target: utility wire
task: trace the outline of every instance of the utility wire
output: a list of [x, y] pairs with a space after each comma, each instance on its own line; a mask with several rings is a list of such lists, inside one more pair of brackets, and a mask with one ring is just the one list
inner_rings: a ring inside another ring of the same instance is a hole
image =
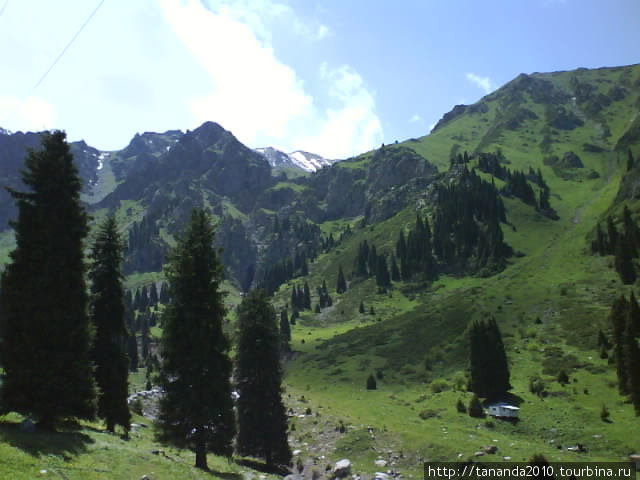
[[33, 93], [44, 80], [74, 42], [87, 25], [95, 15], [102, 5], [105, 0], [101, 0], [97, 6], [82, 25], [70, 41], [56, 58], [51, 65], [40, 78], [31, 91], [27, 97], [31, 96]]
[[[35, 91], [45, 79], [75, 41], [95, 15], [103, 4], [105, 0], [100, 0], [98, 4], [79, 29], [44, 73], [32, 88], [29, 93], [19, 104], [16, 109], [9, 118], [8, 121], [11, 121], [22, 108], [26, 102], [27, 99], [32, 96]], [[0, 15], [4, 12], [9, 0], [7, 0], [5, 4], [0, 11]]]

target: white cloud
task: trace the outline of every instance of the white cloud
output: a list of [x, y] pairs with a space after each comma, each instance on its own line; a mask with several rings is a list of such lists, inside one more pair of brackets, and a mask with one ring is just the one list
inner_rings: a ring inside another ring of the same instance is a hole
[[422, 122], [423, 120], [423, 119], [420, 115], [416, 113], [409, 119], [409, 123], [413, 123]]
[[[259, 13], [270, 7], [270, 14], [296, 19], [290, 8], [264, 0], [224, 3], [213, 10], [207, 10], [198, 0], [161, 0], [160, 4], [173, 31], [209, 75], [211, 82], [211, 89], [206, 95], [191, 99], [190, 106], [197, 122], [213, 120], [230, 130], [243, 142], [253, 147], [271, 145], [288, 150], [305, 149], [332, 158], [344, 157], [373, 148], [382, 139], [382, 130], [375, 112], [375, 103], [361, 76], [348, 66], [331, 69], [325, 64], [320, 65], [320, 73], [328, 89], [328, 94], [334, 103], [330, 108], [320, 108], [304, 87], [303, 82], [292, 68], [278, 60], [271, 44], [271, 35]], [[319, 26], [310, 30], [317, 38], [331, 34], [329, 29]], [[307, 25], [299, 20], [299, 25]]]
[[466, 78], [480, 88], [484, 90], [486, 94], [490, 93], [494, 87], [489, 77], [482, 77], [473, 73], [467, 73]]
[[54, 127], [54, 109], [53, 105], [41, 98], [33, 96], [27, 98], [23, 101], [17, 97], [13, 96], [0, 96], [0, 117], [9, 123], [5, 125], [10, 126], [12, 130], [32, 131], [50, 129]]

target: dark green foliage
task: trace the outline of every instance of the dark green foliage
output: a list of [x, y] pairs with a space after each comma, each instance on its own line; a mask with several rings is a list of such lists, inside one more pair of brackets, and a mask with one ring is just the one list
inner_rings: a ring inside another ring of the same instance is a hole
[[345, 277], [342, 268], [340, 264], [336, 285], [336, 292], [339, 294], [345, 293], [347, 289], [347, 285]]
[[487, 267], [490, 271], [503, 269], [507, 257], [512, 256], [512, 249], [504, 241], [500, 223], [506, 221], [504, 205], [494, 185], [483, 180], [473, 171], [469, 172], [466, 168], [458, 175], [458, 181], [445, 185], [437, 185], [435, 189], [436, 207], [433, 223], [433, 233], [432, 238], [433, 252], [440, 262], [456, 270], [474, 271]]
[[158, 224], [157, 218], [146, 215], [143, 219], [138, 222], [134, 222], [129, 232], [129, 236], [125, 254], [126, 260], [123, 271], [127, 274], [134, 272], [157, 271], [161, 271], [164, 261], [164, 247], [159, 235], [160, 230]]
[[377, 383], [376, 379], [373, 374], [370, 374], [367, 379], [366, 384], [366, 389], [369, 390], [376, 390], [377, 388]]
[[5, 369], [3, 392], [4, 408], [37, 418], [45, 428], [54, 428], [56, 420], [66, 417], [93, 418], [95, 411], [95, 387], [90, 359], [90, 334], [87, 291], [84, 278], [83, 243], [88, 231], [87, 216], [80, 202], [81, 182], [63, 131], [56, 131], [42, 136], [43, 151], [28, 153], [22, 178], [28, 192], [9, 191], [18, 206], [18, 220], [11, 224], [15, 231], [17, 245], [2, 276], [1, 297], [4, 336], [2, 363]]
[[282, 310], [280, 314], [280, 334], [282, 349], [285, 352], [290, 351], [290, 347], [289, 343], [291, 339], [291, 331], [289, 322], [288, 318], [288, 314], [286, 310]]
[[207, 469], [206, 456], [207, 451], [230, 457], [235, 429], [230, 379], [232, 367], [228, 352], [229, 343], [222, 329], [225, 310], [221, 288], [223, 277], [223, 267], [213, 246], [214, 230], [204, 210], [194, 210], [184, 234], [169, 257], [169, 265], [166, 272], [172, 301], [166, 308], [163, 315], [162, 360], [160, 382], [166, 393], [160, 403], [160, 412], [158, 421], [160, 437], [166, 441], [194, 448], [196, 453], [196, 467]]
[[546, 387], [543, 380], [539, 376], [535, 376], [530, 378], [529, 383], [529, 391], [539, 397], [543, 397], [546, 396]]
[[361, 300], [359, 307], [359, 313], [363, 314], [364, 312], [365, 314], [365, 309], [364, 304]]
[[98, 416], [105, 420], [108, 431], [113, 432], [116, 425], [121, 425], [128, 432], [131, 416], [127, 405], [128, 389], [128, 369], [130, 362], [127, 353], [127, 328], [125, 322], [125, 310], [121, 268], [123, 257], [123, 247], [115, 219], [112, 215], [106, 219], [100, 227], [91, 252], [91, 267], [89, 273], [91, 284], [91, 320], [95, 329], [95, 336], [91, 357], [95, 365], [95, 379], [99, 389], [98, 402]]
[[601, 411], [600, 412], [600, 416], [601, 420], [605, 422], [609, 422], [610, 420], [610, 412], [606, 405], [602, 405]]
[[636, 274], [631, 248], [626, 236], [624, 236], [618, 240], [615, 252], [615, 268], [619, 275], [621, 280], [626, 286], [634, 283], [636, 278]]
[[634, 161], [632, 152], [630, 148], [628, 150], [628, 156], [626, 166], [626, 171], [628, 172], [632, 170], [634, 165]]
[[623, 295], [616, 300], [612, 306], [610, 316], [612, 326], [614, 353], [619, 391], [623, 395], [630, 395], [633, 404], [637, 415], [640, 415], [640, 350], [639, 346], [640, 336], [640, 307], [632, 291], [628, 302]]
[[238, 425], [238, 436], [236, 442], [237, 452], [241, 455], [264, 458], [268, 466], [289, 464], [291, 460], [291, 453], [287, 440], [287, 418], [281, 395], [282, 369], [280, 363], [280, 353], [274, 308], [270, 304], [264, 290], [254, 290], [249, 293], [242, 302], [238, 319], [238, 339], [235, 376], [239, 397], [237, 403]]
[[391, 279], [387, 265], [386, 259], [384, 255], [378, 255], [376, 263], [376, 285], [380, 287], [387, 287], [391, 286]]
[[569, 377], [565, 370], [563, 369], [558, 373], [557, 378], [558, 383], [564, 386], [570, 383]]
[[467, 409], [469, 416], [477, 418], [481, 418], [485, 416], [483, 408], [478, 395], [474, 394], [471, 399], [469, 405]]
[[309, 310], [311, 310], [311, 304], [310, 289], [308, 284], [306, 280], [304, 283], [303, 290], [303, 299], [304, 309]]
[[371, 305], [369, 310], [369, 314], [373, 316], [374, 314], [375, 316], [375, 310], [373, 306], [374, 305]]
[[139, 361], [138, 348], [135, 333], [131, 332], [127, 340], [127, 351], [128, 357], [130, 361], [129, 367], [130, 371], [135, 372], [138, 370]]
[[395, 282], [401, 281], [401, 277], [399, 268], [396, 259], [395, 255], [392, 255], [391, 260], [391, 280]]
[[467, 413], [467, 408], [462, 400], [463, 399], [458, 399], [456, 404], [456, 408], [457, 412], [462, 413]]
[[471, 390], [480, 396], [497, 400], [511, 388], [509, 381], [509, 370], [504, 346], [499, 328], [494, 318], [483, 321], [476, 321], [472, 323], [469, 334], [470, 346], [470, 380]]

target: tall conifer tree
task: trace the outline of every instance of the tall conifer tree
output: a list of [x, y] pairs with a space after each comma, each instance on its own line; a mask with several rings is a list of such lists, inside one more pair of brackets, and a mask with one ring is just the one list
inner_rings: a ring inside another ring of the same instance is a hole
[[237, 402], [238, 424], [238, 433], [236, 448], [239, 454], [263, 458], [268, 466], [288, 464], [292, 458], [287, 438], [287, 418], [281, 395], [282, 370], [280, 363], [280, 344], [275, 312], [264, 291], [259, 289], [249, 293], [242, 302], [238, 319], [238, 339], [235, 375], [239, 397]]
[[2, 276], [1, 299], [4, 321], [4, 339], [2, 362], [5, 369], [3, 404], [6, 409], [35, 417], [44, 428], [53, 429], [57, 420], [65, 417], [92, 418], [95, 413], [95, 387], [90, 356], [90, 336], [87, 293], [84, 276], [83, 242], [88, 232], [87, 216], [80, 202], [81, 181], [63, 131], [55, 131], [42, 136], [42, 151], [31, 151], [26, 158], [22, 179], [27, 188], [26, 192], [9, 191], [17, 203], [18, 220], [12, 223], [16, 236], [16, 247]]
[[123, 244], [117, 229], [115, 218], [111, 216], [100, 226], [91, 254], [92, 262], [89, 274], [91, 281], [91, 317], [95, 330], [95, 336], [91, 356], [96, 366], [95, 377], [99, 389], [98, 402], [98, 415], [106, 421], [108, 431], [113, 432], [116, 425], [120, 425], [128, 432], [131, 418], [127, 403], [128, 391], [128, 368], [130, 363], [127, 353], [127, 329], [125, 321], [125, 310], [121, 268], [123, 257]]
[[171, 302], [164, 311], [162, 345], [161, 384], [166, 393], [160, 403], [159, 427], [161, 438], [176, 444], [188, 446], [195, 449], [196, 456], [195, 467], [207, 469], [206, 455], [208, 451], [221, 455], [231, 456], [235, 426], [230, 381], [232, 366], [229, 356], [229, 342], [222, 329], [225, 310], [221, 288], [224, 270], [214, 246], [214, 230], [204, 210], [196, 209], [192, 214], [186, 231], [176, 247], [171, 253], [167, 273]]

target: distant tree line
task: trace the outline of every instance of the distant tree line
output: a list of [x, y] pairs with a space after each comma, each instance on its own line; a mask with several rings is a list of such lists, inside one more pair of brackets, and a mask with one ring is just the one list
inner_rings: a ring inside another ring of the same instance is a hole
[[622, 230], [619, 231], [612, 217], [607, 217], [606, 226], [606, 231], [602, 229], [601, 225], [598, 223], [596, 227], [596, 238], [592, 241], [591, 248], [594, 254], [615, 256], [614, 264], [622, 282], [628, 285], [634, 283], [637, 277], [636, 267], [633, 260], [638, 258], [638, 254], [640, 247], [640, 229], [632, 217], [629, 208], [625, 205], [623, 211], [622, 226]]
[[[610, 313], [612, 336], [613, 357], [615, 361], [619, 393], [630, 396], [636, 415], [640, 416], [640, 308], [633, 292], [631, 293], [628, 301], [623, 294], [613, 303]], [[610, 346], [607, 338], [600, 338], [600, 346]]]

